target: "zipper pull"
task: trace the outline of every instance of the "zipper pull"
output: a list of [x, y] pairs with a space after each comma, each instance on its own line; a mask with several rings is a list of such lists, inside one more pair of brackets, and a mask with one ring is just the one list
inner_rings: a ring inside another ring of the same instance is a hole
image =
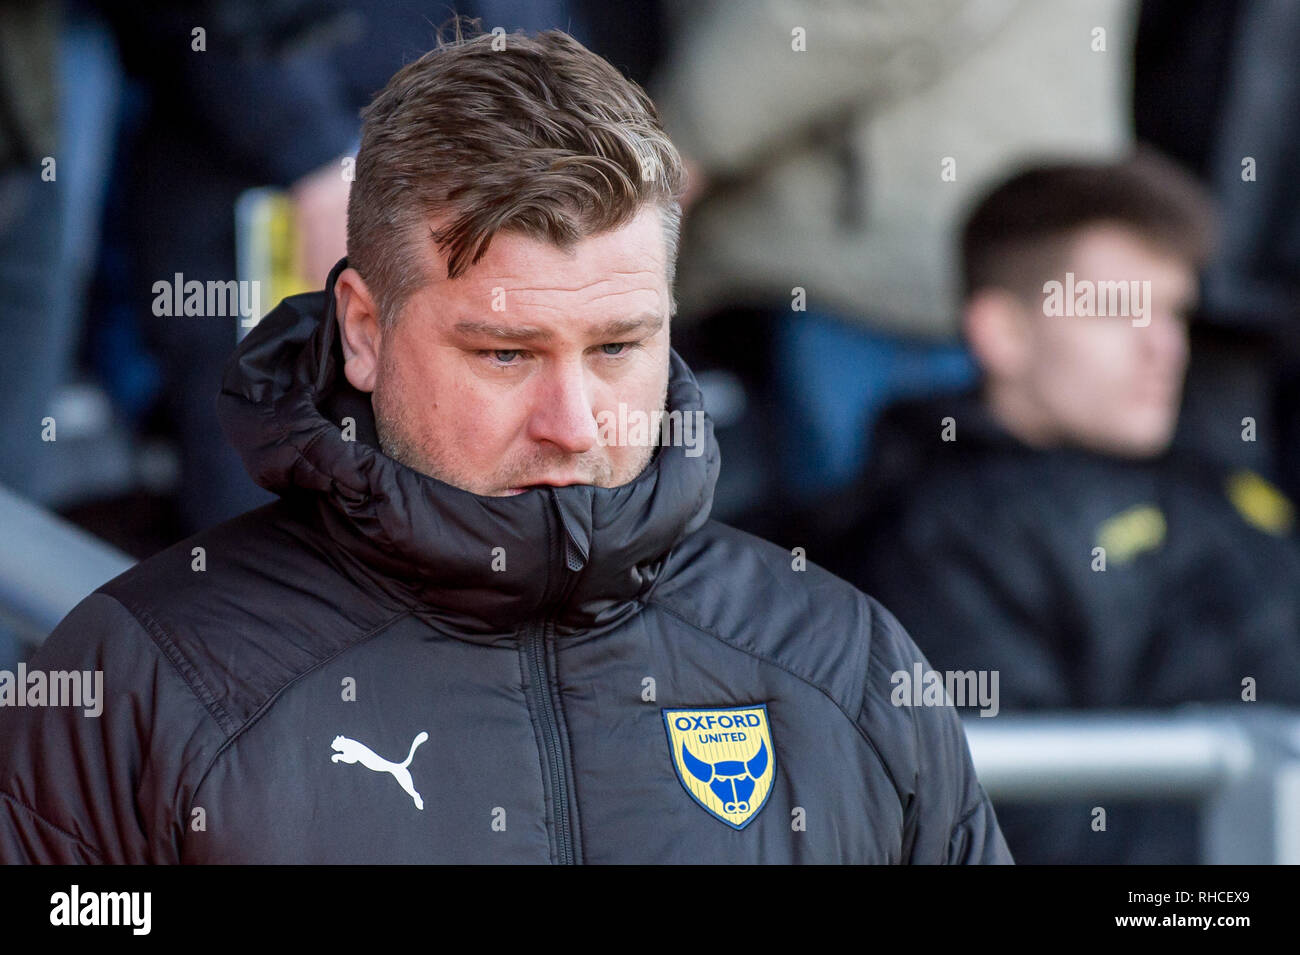
[[551, 488], [551, 497], [560, 532], [564, 539], [563, 550], [565, 565], [569, 571], [576, 573], [584, 569], [587, 562], [587, 556], [576, 540], [576, 536], [570, 527], [556, 489]]
[[584, 556], [572, 539], [566, 530], [564, 534], [565, 546], [565, 562], [568, 569], [573, 572], [578, 572], [584, 569], [586, 560]]

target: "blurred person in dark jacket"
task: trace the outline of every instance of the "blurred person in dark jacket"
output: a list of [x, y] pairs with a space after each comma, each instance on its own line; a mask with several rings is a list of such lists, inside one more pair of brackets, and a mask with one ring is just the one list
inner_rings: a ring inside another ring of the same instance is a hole
[[[1292, 536], [1293, 505], [1264, 478], [1251, 472], [1228, 472], [1171, 447], [1187, 359], [1187, 317], [1196, 305], [1198, 269], [1209, 256], [1214, 235], [1208, 201], [1193, 180], [1169, 161], [1147, 152], [1117, 164], [1052, 164], [1021, 172], [992, 191], [969, 216], [962, 237], [965, 287], [964, 334], [981, 369], [980, 384], [966, 392], [894, 405], [876, 428], [877, 455], [856, 493], [864, 509], [834, 546], [826, 563], [895, 610], [936, 669], [999, 671], [1001, 710], [1124, 708], [1249, 699], [1288, 704], [1300, 701], [1300, 556]], [[1088, 805], [1005, 814], [1008, 842], [1019, 861], [1187, 862], [1195, 858], [1192, 806], [1112, 806], [1107, 833], [1092, 832]], [[1249, 439], [1250, 422], [1221, 421]]]

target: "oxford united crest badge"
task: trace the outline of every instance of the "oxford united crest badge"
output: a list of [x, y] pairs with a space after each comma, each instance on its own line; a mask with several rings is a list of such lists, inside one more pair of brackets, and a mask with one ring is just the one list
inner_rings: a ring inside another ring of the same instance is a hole
[[770, 794], [775, 777], [776, 766], [766, 704], [745, 707], [662, 710], [673, 764], [680, 782], [692, 798], [707, 811], [734, 829], [743, 829], [761, 810]]

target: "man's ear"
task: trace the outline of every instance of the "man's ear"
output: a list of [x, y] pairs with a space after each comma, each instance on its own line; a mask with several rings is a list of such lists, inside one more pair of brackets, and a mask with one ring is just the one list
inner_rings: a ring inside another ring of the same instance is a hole
[[344, 369], [348, 381], [359, 391], [368, 393], [374, 390], [378, 370], [382, 330], [379, 313], [374, 298], [360, 274], [350, 266], [340, 273], [335, 283], [336, 310], [345, 362]]
[[1032, 357], [1032, 322], [1034, 317], [1020, 299], [1009, 291], [996, 288], [985, 288], [972, 293], [967, 300], [963, 312], [963, 328], [965, 337], [977, 362], [986, 375], [995, 379], [1013, 379], [1021, 376]]

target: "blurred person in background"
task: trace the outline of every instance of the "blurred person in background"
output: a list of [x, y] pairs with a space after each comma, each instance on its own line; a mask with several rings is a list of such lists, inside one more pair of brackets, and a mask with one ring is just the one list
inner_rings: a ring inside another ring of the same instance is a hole
[[[721, 513], [752, 532], [773, 535], [791, 504], [806, 504], [849, 482], [867, 458], [871, 421], [890, 398], [965, 386], [975, 375], [956, 328], [958, 271], [950, 244], [957, 218], [978, 185], [1026, 155], [1117, 157], [1131, 142], [1128, 100], [1135, 4], [1127, 0], [1078, 3], [1031, 0], [746, 0], [667, 3], [673, 43], [650, 88], [693, 171], [692, 205], [684, 226], [681, 289], [685, 354], [702, 367], [734, 370], [747, 387], [749, 414], [719, 436], [730, 461], [719, 492]], [[766, 453], [775, 433], [786, 453]]]
[[[1197, 271], [1209, 259], [1213, 237], [1211, 208], [1196, 180], [1167, 160], [1146, 150], [1121, 163], [1041, 165], [1015, 175], [991, 191], [970, 214], [961, 239], [965, 282], [964, 335], [982, 371], [977, 387], [959, 394], [897, 403], [878, 422], [874, 460], [853, 494], [867, 510], [837, 538], [825, 563], [894, 609], [936, 669], [998, 671], [1001, 711], [1166, 707], [1192, 702], [1243, 701], [1243, 680], [1256, 680], [1258, 701], [1289, 705], [1300, 703], [1300, 566], [1291, 503], [1259, 474], [1228, 470], [1172, 445], [1187, 359], [1187, 318], [1197, 305]], [[1091, 831], [1090, 803], [1005, 812], [1004, 826], [1018, 862], [1190, 862], [1196, 859], [1195, 818], [1188, 804], [1108, 804], [1108, 832]]]

